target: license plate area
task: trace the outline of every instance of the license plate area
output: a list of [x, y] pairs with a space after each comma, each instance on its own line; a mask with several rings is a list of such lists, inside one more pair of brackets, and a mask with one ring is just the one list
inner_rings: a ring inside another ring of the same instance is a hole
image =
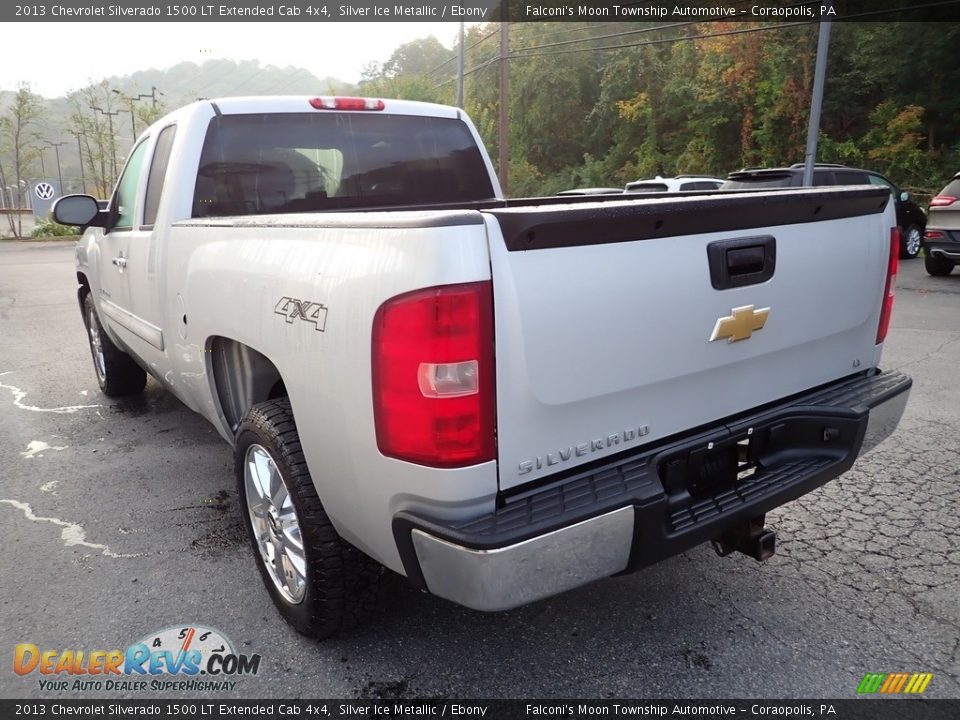
[[817, 458], [843, 459], [858, 441], [859, 425], [856, 419], [827, 416], [799, 415], [769, 421], [761, 425], [733, 427], [658, 459], [658, 473], [671, 504], [713, 496], [751, 481], [785, 463]]
[[688, 495], [695, 498], [711, 495], [734, 486], [738, 482], [750, 477], [757, 470], [757, 460], [753, 453], [755, 446], [751, 442], [751, 436], [740, 439], [717, 442], [711, 442], [704, 446], [692, 450], [682, 456], [669, 459], [660, 465], [660, 476], [668, 495]]

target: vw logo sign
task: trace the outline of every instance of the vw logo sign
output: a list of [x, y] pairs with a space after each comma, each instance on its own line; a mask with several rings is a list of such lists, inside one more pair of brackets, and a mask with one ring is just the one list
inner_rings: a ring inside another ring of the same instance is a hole
[[42, 200], [49, 200], [54, 196], [55, 190], [51, 183], [45, 182], [36, 183], [34, 190], [37, 197]]

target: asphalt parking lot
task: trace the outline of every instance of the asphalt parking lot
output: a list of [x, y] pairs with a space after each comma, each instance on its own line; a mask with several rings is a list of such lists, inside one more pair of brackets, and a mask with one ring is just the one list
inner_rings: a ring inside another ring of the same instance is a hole
[[131, 403], [106, 400], [98, 391], [76, 300], [72, 243], [2, 243], [0, 247], [0, 684], [0, 697], [44, 697], [36, 676], [18, 677], [11, 668], [15, 645], [30, 642], [41, 648], [115, 650], [160, 629], [197, 623], [222, 630], [241, 652], [262, 654], [259, 674], [240, 679], [230, 697], [398, 698], [411, 697], [714, 697], [851, 698], [866, 672], [931, 672], [927, 696], [960, 698], [960, 372], [960, 269], [948, 278], [929, 278], [920, 260], [902, 263], [893, 322], [883, 364], [914, 376], [912, 399], [897, 433], [844, 476], [767, 517], [780, 536], [778, 554], [762, 566], [743, 556], [719, 558], [705, 545], [634, 575], [607, 580], [519, 610], [497, 614], [475, 613], [400, 585], [390, 596], [388, 607], [361, 630], [320, 644], [299, 636], [276, 613], [261, 582], [241, 525], [230, 449], [209, 426], [150, 380], [145, 396]]

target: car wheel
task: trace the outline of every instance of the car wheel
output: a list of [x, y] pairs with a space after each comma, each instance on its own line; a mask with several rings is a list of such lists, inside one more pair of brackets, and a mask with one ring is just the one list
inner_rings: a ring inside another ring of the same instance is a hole
[[288, 398], [256, 404], [244, 417], [239, 426], [235, 455], [235, 466], [246, 526], [262, 578], [273, 601], [286, 620], [300, 633], [317, 638], [325, 638], [356, 625], [376, 608], [386, 572], [385, 568], [342, 539], [335, 530], [318, 496], [307, 466]]
[[920, 228], [916, 225], [910, 225], [904, 229], [901, 235], [901, 246], [900, 257], [904, 259], [909, 259], [916, 258], [919, 253], [923, 234]]
[[932, 276], [947, 276], [953, 271], [954, 263], [948, 259], [941, 256], [927, 254], [924, 259], [926, 271]]
[[99, 386], [102, 392], [109, 397], [118, 397], [138, 394], [143, 391], [146, 383], [146, 372], [128, 355], [119, 349], [105, 333], [98, 317], [91, 294], [87, 293], [83, 300], [84, 318], [91, 354]]

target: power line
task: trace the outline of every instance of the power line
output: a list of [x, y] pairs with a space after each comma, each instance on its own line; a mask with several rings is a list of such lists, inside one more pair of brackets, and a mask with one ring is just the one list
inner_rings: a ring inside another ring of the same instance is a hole
[[[431, 75], [457, 59], [458, 55], [455, 54], [437, 66], [423, 73], [423, 76], [427, 77]], [[497, 34], [498, 30], [495, 29], [478, 40], [466, 48], [467, 53], [489, 38]]]
[[650, 40], [634, 43], [630, 43], [591, 48], [581, 48], [517, 55], [511, 55], [510, 59], [530, 58], [535, 57], [621, 49], [694, 40], [772, 30], [808, 25], [816, 21], [785, 23], [754, 28], [749, 28], [712, 33]]
[[596, 40], [606, 39], [638, 34], [642, 34], [697, 24], [696, 22], [691, 21], [689, 22], [675, 23], [650, 27], [642, 29], [576, 39], [525, 47], [514, 49], [517, 51], [529, 50], [568, 45]]

